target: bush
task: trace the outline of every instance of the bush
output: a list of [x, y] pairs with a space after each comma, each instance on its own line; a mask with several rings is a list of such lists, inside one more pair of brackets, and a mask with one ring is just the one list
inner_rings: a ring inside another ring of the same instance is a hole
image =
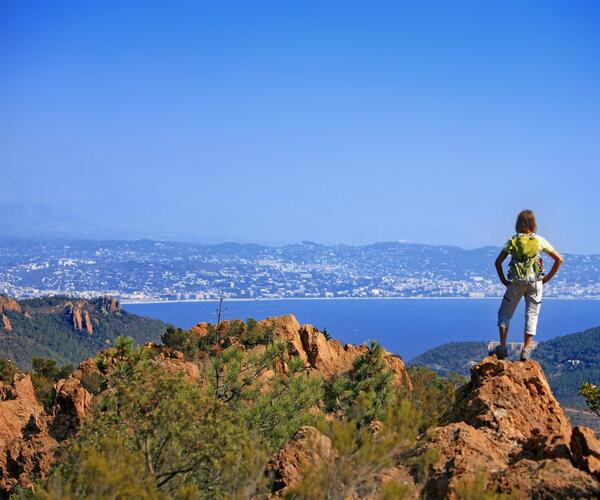
[[331, 498], [403, 498], [411, 493], [409, 489], [396, 483], [384, 487], [378, 492], [379, 484], [375, 481], [364, 479], [371, 478], [394, 464], [396, 456], [402, 451], [407, 449], [416, 442], [419, 414], [407, 400], [395, 400], [388, 408], [382, 421], [375, 430], [354, 420], [335, 420], [325, 425], [323, 430], [331, 439], [337, 455], [337, 459], [323, 468], [309, 470], [304, 476], [302, 481], [288, 496], [292, 498], [326, 499]]
[[67, 364], [59, 368], [54, 360], [38, 357], [32, 358], [33, 373], [31, 378], [37, 400], [48, 410], [54, 402], [55, 396], [53, 386], [58, 380], [68, 378], [74, 369], [73, 365]]
[[14, 377], [17, 372], [17, 368], [12, 361], [0, 358], [0, 382], [11, 384], [13, 381]]
[[402, 390], [402, 395], [411, 401], [415, 407], [420, 411], [423, 417], [419, 431], [424, 432], [427, 428], [443, 424], [443, 417], [451, 408], [455, 400], [455, 393], [457, 386], [466, 382], [465, 378], [459, 375], [454, 375], [447, 378], [439, 375], [429, 368], [423, 366], [411, 367], [407, 370], [412, 381], [413, 391]]
[[62, 457], [61, 464], [53, 470], [49, 478], [37, 487], [35, 497], [44, 500], [62, 499], [69, 500], [88, 498], [156, 499], [161, 497], [153, 477], [145, 466], [144, 455], [139, 451], [133, 451], [119, 438], [108, 436], [102, 436], [95, 442], [85, 441], [73, 444], [68, 450], [68, 454]]
[[580, 394], [585, 398], [588, 408], [595, 414], [600, 418], [600, 389], [594, 384], [588, 383], [584, 383], [580, 389]]
[[[107, 435], [121, 443], [135, 454], [142, 456], [147, 471], [159, 491], [172, 495], [184, 487], [198, 488], [198, 498], [211, 498], [239, 494], [244, 488], [257, 489], [266, 457], [256, 446], [257, 440], [225, 405], [185, 381], [180, 374], [168, 373], [150, 361], [142, 360], [133, 365], [128, 377], [116, 378], [111, 392], [100, 397], [93, 418], [82, 429], [79, 444], [86, 449], [99, 448]], [[72, 476], [64, 476], [64, 482], [73, 481]]]
[[[335, 377], [325, 385], [325, 404], [328, 412], [335, 412], [341, 416], [349, 416], [358, 421], [360, 425], [365, 425], [374, 420], [380, 419], [385, 415], [393, 397], [393, 374], [385, 362], [383, 347], [376, 342], [371, 342], [367, 347], [367, 351], [355, 359], [352, 370], [345, 374]], [[362, 404], [356, 405], [360, 396]]]

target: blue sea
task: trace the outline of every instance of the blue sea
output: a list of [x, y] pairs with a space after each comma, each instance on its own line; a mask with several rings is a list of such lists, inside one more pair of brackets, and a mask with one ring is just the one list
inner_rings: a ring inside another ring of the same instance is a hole
[[[379, 341], [390, 351], [401, 355], [405, 360], [409, 360], [429, 349], [448, 342], [473, 340], [480, 341], [497, 340], [496, 315], [500, 299], [321, 299], [311, 300], [269, 300], [224, 302], [224, 318], [257, 319], [289, 313], [294, 314], [301, 323], [309, 323], [321, 329], [326, 329], [334, 337], [346, 343], [358, 344], [373, 339]], [[543, 303], [536, 340], [546, 340], [600, 325], [600, 301], [547, 299]], [[156, 318], [186, 329], [201, 321], [216, 322], [217, 302], [170, 302], [172, 303], [128, 304], [122, 306], [127, 310], [140, 315]], [[510, 341], [522, 341], [524, 307], [522, 302], [514, 317], [509, 336]]]

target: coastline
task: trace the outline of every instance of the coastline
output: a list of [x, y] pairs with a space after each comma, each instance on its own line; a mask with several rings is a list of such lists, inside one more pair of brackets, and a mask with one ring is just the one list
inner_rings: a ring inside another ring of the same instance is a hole
[[[435, 297], [429, 296], [407, 297], [295, 297], [283, 298], [279, 297], [275, 298], [223, 298], [223, 302], [263, 302], [286, 301], [318, 301], [365, 300], [399, 300], [403, 301], [424, 300], [499, 300], [503, 296], [497, 296], [471, 297]], [[221, 299], [176, 299], [174, 300], [142, 300], [138, 301], [122, 300], [118, 301], [123, 305], [137, 305], [190, 303], [217, 303]], [[544, 297], [544, 300], [561, 300], [570, 301], [574, 300], [589, 301], [595, 301], [600, 300], [600, 297], [552, 297]]]

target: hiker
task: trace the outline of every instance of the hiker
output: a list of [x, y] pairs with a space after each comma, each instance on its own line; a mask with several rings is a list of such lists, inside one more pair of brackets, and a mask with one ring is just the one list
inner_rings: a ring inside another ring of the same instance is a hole
[[[524, 345], [520, 356], [521, 362], [531, 358], [531, 341], [536, 332], [541, 304], [543, 285], [552, 279], [562, 264], [564, 259], [547, 240], [536, 234], [537, 226], [534, 213], [529, 210], [524, 210], [518, 215], [515, 227], [517, 234], [509, 239], [495, 261], [496, 270], [501, 281], [507, 288], [498, 311], [498, 323], [500, 338], [500, 344], [489, 355], [495, 354], [499, 360], [507, 357], [506, 343], [510, 321], [521, 298], [525, 297], [526, 308], [525, 317]], [[555, 260], [549, 274], [544, 274], [541, 256], [543, 251]], [[508, 278], [504, 275], [502, 264], [510, 254], [511, 260], [509, 265]]]

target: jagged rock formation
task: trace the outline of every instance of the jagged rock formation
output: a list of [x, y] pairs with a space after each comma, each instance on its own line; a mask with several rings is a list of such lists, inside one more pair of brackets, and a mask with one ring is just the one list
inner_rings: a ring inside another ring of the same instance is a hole
[[145, 344], [145, 347], [153, 351], [152, 357], [153, 357], [155, 363], [164, 369], [169, 372], [178, 372], [182, 373], [187, 381], [193, 384], [199, 384], [201, 372], [199, 365], [196, 363], [186, 360], [183, 353], [179, 351], [158, 345], [151, 342]]
[[576, 465], [581, 469], [590, 473], [600, 480], [600, 440], [597, 439], [593, 430], [587, 427], [582, 426], [578, 426], [573, 429], [571, 441], [571, 449]]
[[326, 466], [337, 457], [337, 453], [330, 438], [325, 436], [313, 427], [305, 426], [300, 428], [289, 442], [285, 444], [269, 462], [267, 466], [267, 473], [275, 491], [283, 495], [290, 489], [298, 485], [301, 481], [304, 473], [310, 469], [319, 469]]
[[29, 473], [45, 474], [50, 468], [52, 461], [52, 452], [57, 443], [48, 433], [47, 420], [42, 406], [36, 399], [30, 376], [26, 375], [18, 375], [12, 384], [0, 384], [0, 498], [6, 497], [15, 486], [20, 485], [25, 487], [29, 486]]
[[120, 304], [113, 296], [102, 297], [100, 304], [100, 309], [103, 314], [109, 314], [118, 313], [122, 310]]
[[427, 495], [437, 498], [454, 498], [458, 486], [472, 481], [481, 474], [500, 491], [512, 492], [520, 498], [593, 498], [600, 494], [600, 484], [589, 474], [575, 467], [571, 461], [571, 428], [569, 420], [551, 392], [543, 372], [538, 363], [531, 361], [521, 363], [498, 360], [489, 356], [471, 369], [471, 382], [459, 390], [456, 403], [449, 417], [452, 422], [447, 426], [430, 429], [422, 445], [414, 451], [413, 456], [417, 457], [428, 449], [435, 448], [441, 455], [433, 466], [423, 490]]
[[4, 330], [8, 333], [12, 332], [12, 327], [11, 323], [9, 319], [5, 314], [1, 314], [0, 316], [2, 321], [2, 326]]
[[21, 307], [17, 301], [6, 296], [0, 295], [0, 316], [1, 326], [4, 331], [8, 333], [12, 332], [13, 328], [9, 318], [6, 314], [6, 312], [21, 312]]
[[68, 379], [59, 380], [54, 386], [54, 390], [56, 395], [51, 416], [50, 429], [52, 436], [59, 440], [64, 439], [76, 433], [82, 424], [85, 417], [92, 410], [92, 396], [81, 384], [79, 379], [72, 377]]
[[73, 328], [80, 332], [84, 330], [91, 335], [93, 332], [93, 327], [89, 311], [87, 307], [87, 303], [84, 301], [76, 301], [74, 302], [68, 302], [65, 306], [65, 310], [69, 317]]
[[[335, 375], [349, 371], [352, 367], [355, 359], [366, 351], [366, 346], [362, 345], [343, 344], [336, 339], [327, 339], [324, 334], [309, 324], [301, 325], [293, 315], [281, 315], [283, 316], [267, 318], [259, 323], [264, 327], [271, 329], [273, 333], [273, 338], [286, 342], [288, 347], [288, 357], [299, 356], [308, 371], [328, 379]], [[400, 357], [390, 353], [386, 353], [385, 359], [389, 367], [393, 371], [396, 386], [408, 387], [409, 391], [412, 387], [410, 378]], [[284, 363], [280, 370], [287, 371], [287, 362]]]
[[[399, 451], [396, 465], [380, 475], [395, 478], [406, 485], [411, 483], [406, 478], [406, 464], [416, 463], [429, 450], [435, 450], [438, 459], [430, 466], [426, 481], [419, 483], [419, 471], [415, 467], [412, 471], [415, 488], [414, 494], [432, 498], [456, 499], [456, 490], [482, 476], [490, 489], [513, 494], [515, 498], [600, 498], [599, 466], [600, 462], [600, 443], [590, 429], [576, 427], [572, 432], [568, 419], [552, 394], [539, 364], [532, 361], [522, 363], [502, 361], [490, 356], [472, 368], [471, 382], [460, 388], [455, 405], [448, 417], [448, 425], [429, 429], [414, 448], [408, 451]], [[295, 438], [284, 446], [269, 464], [269, 473], [278, 480], [274, 489], [282, 491], [299, 482], [302, 471], [298, 457], [309, 457], [317, 463], [335, 459], [335, 453], [320, 445], [312, 448], [306, 439]], [[310, 432], [312, 442], [323, 443], [323, 439], [313, 435], [319, 432], [315, 429]], [[379, 481], [380, 477], [372, 477], [371, 481]]]
[[0, 313], [7, 311], [17, 312], [21, 312], [21, 307], [18, 301], [3, 295], [0, 295]]

